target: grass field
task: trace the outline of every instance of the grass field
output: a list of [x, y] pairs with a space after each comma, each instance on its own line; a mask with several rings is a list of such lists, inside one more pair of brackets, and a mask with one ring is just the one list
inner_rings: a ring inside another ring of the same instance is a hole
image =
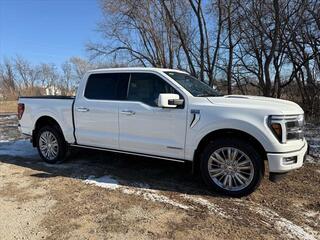
[[17, 101], [0, 101], [0, 113], [16, 113], [17, 111]]

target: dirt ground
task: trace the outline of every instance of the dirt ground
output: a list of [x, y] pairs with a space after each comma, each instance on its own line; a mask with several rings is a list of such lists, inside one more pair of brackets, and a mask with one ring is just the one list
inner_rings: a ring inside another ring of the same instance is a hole
[[111, 153], [82, 150], [74, 151], [68, 161], [58, 165], [49, 165], [42, 162], [29, 142], [22, 139], [17, 130], [17, 122], [14, 116], [0, 116], [0, 239], [320, 239], [320, 165], [317, 157], [311, 158], [314, 163], [306, 163], [302, 169], [289, 173], [282, 181], [275, 183], [268, 181], [266, 176], [258, 190], [248, 197], [239, 199], [223, 197], [209, 192], [199, 179], [192, 177], [189, 168], [183, 164]]
[[0, 99], [0, 114], [3, 113], [10, 113], [15, 112], [13, 113], [17, 112], [17, 101], [1, 101]]

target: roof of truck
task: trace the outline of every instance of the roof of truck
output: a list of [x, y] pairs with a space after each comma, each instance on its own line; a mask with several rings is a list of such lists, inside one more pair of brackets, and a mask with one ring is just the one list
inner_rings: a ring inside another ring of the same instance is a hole
[[88, 73], [97, 73], [114, 72], [129, 72], [133, 71], [138, 72], [151, 72], [149, 71], [156, 72], [163, 72], [167, 71], [176, 72], [185, 73], [187, 72], [175, 69], [161, 68], [143, 67], [128, 67], [124, 68], [104, 68], [92, 70], [88, 71]]

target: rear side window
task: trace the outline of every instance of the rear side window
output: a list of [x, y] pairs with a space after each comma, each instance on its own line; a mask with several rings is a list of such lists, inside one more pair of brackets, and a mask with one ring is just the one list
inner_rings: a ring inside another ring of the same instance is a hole
[[88, 79], [85, 91], [84, 96], [89, 99], [104, 100], [122, 100], [126, 99], [128, 80], [129, 82], [129, 73], [103, 73], [99, 74], [91, 74]]
[[157, 101], [160, 93], [174, 93], [178, 94], [177, 91], [161, 78], [153, 74], [149, 73], [132, 73], [129, 86], [128, 101], [138, 101], [142, 102], [151, 106], [157, 106]]

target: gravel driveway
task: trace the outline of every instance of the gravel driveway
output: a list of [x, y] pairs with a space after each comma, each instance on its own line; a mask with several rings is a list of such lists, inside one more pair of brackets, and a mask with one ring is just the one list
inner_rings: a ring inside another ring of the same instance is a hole
[[313, 157], [308, 158], [309, 162], [301, 169], [288, 174], [283, 180], [277, 183], [268, 182], [266, 175], [260, 188], [250, 196], [239, 199], [227, 198], [210, 193], [197, 178], [192, 177], [189, 168], [183, 164], [178, 163], [111, 153], [82, 150], [74, 151], [67, 162], [57, 165], [49, 165], [41, 162], [36, 151], [27, 140], [22, 139], [17, 129], [17, 121], [15, 116], [0, 116], [0, 239], [175, 239], [320, 239], [320, 170], [319, 157], [320, 129], [313, 125], [309, 125], [308, 136], [311, 141]]

